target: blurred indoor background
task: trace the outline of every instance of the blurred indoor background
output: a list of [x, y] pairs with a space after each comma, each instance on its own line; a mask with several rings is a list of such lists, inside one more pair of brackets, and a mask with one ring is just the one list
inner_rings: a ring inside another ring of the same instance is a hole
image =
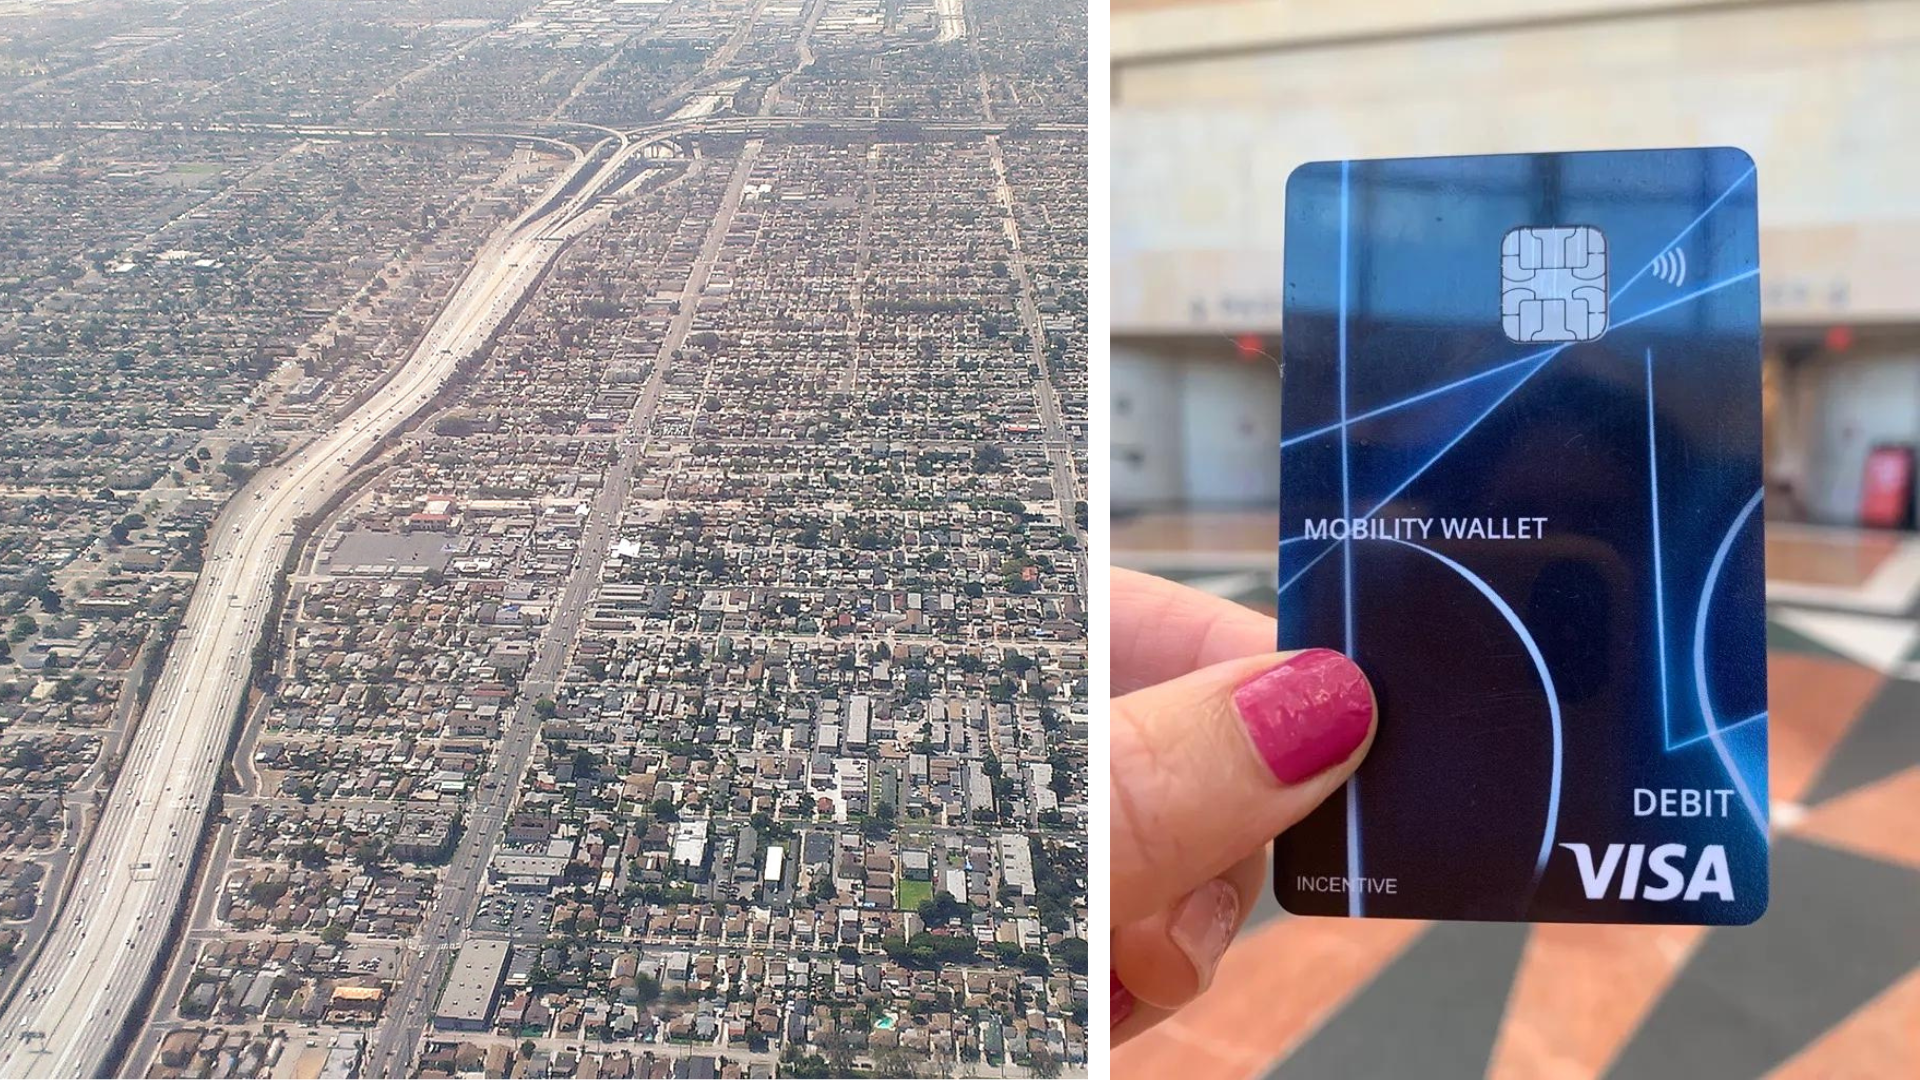
[[1233, 952], [1208, 997], [1115, 1057], [1122, 1077], [1787, 1077], [1920, 1077], [1920, 542], [1913, 531], [1920, 421], [1920, 0], [1113, 0], [1113, 257], [1112, 486], [1115, 560], [1270, 608], [1275, 564], [1283, 179], [1296, 164], [1317, 159], [1722, 144], [1744, 147], [1758, 162], [1762, 229], [1773, 819], [1776, 849], [1773, 907], [1757, 926], [1739, 929], [1382, 924], [1287, 918], [1269, 905]]

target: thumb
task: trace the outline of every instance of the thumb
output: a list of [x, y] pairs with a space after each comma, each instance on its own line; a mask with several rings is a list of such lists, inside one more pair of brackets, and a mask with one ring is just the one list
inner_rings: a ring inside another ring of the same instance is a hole
[[1371, 743], [1377, 713], [1371, 689], [1358, 667], [1335, 651], [1314, 649], [1230, 660], [1113, 700], [1112, 705], [1112, 920], [1118, 926], [1160, 912], [1197, 887], [1217, 877], [1296, 822], [1345, 782]]

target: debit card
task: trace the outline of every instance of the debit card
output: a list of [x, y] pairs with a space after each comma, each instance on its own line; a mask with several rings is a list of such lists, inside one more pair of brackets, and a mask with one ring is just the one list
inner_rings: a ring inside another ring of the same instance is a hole
[[1374, 684], [1381, 715], [1376, 741], [1352, 782], [1275, 843], [1275, 890], [1284, 908], [1299, 914], [1437, 919], [1746, 924], [1766, 910], [1769, 883], [1759, 269], [1755, 165], [1740, 149], [1706, 148], [1316, 162], [1299, 167], [1286, 182], [1278, 606], [1281, 648], [1330, 647], [1354, 657]]

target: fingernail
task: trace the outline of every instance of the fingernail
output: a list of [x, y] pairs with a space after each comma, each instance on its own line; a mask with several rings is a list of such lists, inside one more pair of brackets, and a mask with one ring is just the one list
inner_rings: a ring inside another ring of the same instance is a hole
[[1373, 715], [1373, 694], [1364, 676], [1353, 662], [1332, 650], [1312, 649], [1300, 653], [1240, 686], [1233, 695], [1234, 705], [1255, 746], [1272, 773], [1282, 783], [1301, 782], [1345, 760], [1365, 740]]
[[1135, 998], [1119, 979], [1117, 974], [1110, 972], [1111, 987], [1110, 1000], [1111, 1026], [1116, 1027], [1130, 1017], [1134, 1009]]
[[1169, 925], [1169, 936], [1178, 949], [1185, 955], [1193, 966], [1198, 980], [1198, 991], [1203, 991], [1210, 985], [1217, 965], [1231, 941], [1238, 924], [1240, 903], [1238, 891], [1227, 881], [1216, 879], [1193, 891], [1178, 906]]

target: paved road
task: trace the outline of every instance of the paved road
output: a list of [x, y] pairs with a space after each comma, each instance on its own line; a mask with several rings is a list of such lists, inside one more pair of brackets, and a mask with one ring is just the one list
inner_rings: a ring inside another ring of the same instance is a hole
[[1006, 166], [998, 135], [987, 135], [986, 142], [996, 179], [996, 198], [1005, 214], [1003, 223], [1010, 250], [1009, 266], [1017, 286], [1016, 304], [1028, 341], [1029, 359], [1039, 371], [1035, 384], [1036, 403], [1053, 474], [1054, 500], [1063, 525], [1077, 540], [1071, 556], [1075, 577], [1084, 590], [1086, 579], [1086, 537], [1075, 516], [1075, 505], [1081, 491], [1071, 452], [1072, 444], [1060, 413], [1057, 392], [1046, 369], [1044, 350], [1048, 339], [1037, 304], [1018, 224], [1014, 196], [1007, 178]]
[[645, 446], [638, 433], [646, 431], [664, 388], [672, 356], [684, 343], [740, 202], [761, 143], [746, 143], [681, 295], [679, 309], [659, 347], [653, 373], [628, 418], [616, 461], [593, 507], [572, 570], [519, 693], [517, 707], [506, 728], [499, 756], [489, 771], [427, 920], [397, 981], [395, 991], [374, 1037], [368, 1076], [410, 1076], [411, 1060], [483, 885], [486, 869], [541, 726], [532, 704], [555, 691], [580, 623], [588, 612], [623, 509], [633, 485], [635, 467]]
[[579, 192], [556, 205], [546, 202], [492, 238], [412, 356], [363, 407], [274, 468], [265, 470], [237, 494], [213, 526], [205, 569], [124, 765], [46, 943], [0, 1015], [0, 1077], [99, 1075], [156, 963], [186, 889], [192, 856], [223, 764], [234, 719], [249, 684], [251, 664], [299, 518], [317, 511], [346, 480], [355, 462], [421, 408], [509, 312], [572, 233], [592, 223], [597, 188], [638, 145], [610, 138], [611, 153], [582, 158], [568, 175], [583, 178]]
[[[216, 935], [200, 932], [189, 933], [188, 944], [178, 950], [180, 959], [159, 983], [158, 1000], [151, 1014], [157, 1021], [144, 1025], [133, 1042], [127, 1060], [136, 1063], [151, 1062], [158, 1053], [161, 1041], [178, 1026], [177, 1006], [185, 992], [199, 951], [199, 944], [214, 935], [226, 940], [247, 936], [223, 930]], [[237, 836], [238, 824], [231, 824], [219, 829], [206, 871], [201, 875], [201, 885], [188, 926], [208, 926], [219, 895], [218, 886], [229, 861]]]
[[[0, 130], [33, 130], [137, 131], [194, 134], [274, 135], [299, 138], [357, 139], [438, 138], [504, 139], [538, 143], [560, 151], [578, 153], [573, 142], [538, 133], [542, 130], [577, 129], [603, 136], [638, 138], [669, 134], [756, 135], [788, 130], [829, 129], [837, 133], [861, 133], [908, 123], [915, 130], [930, 133], [989, 134], [1006, 133], [1012, 125], [997, 120], [961, 120], [905, 121], [868, 116], [717, 116], [660, 121], [621, 130], [575, 121], [545, 121], [519, 128], [475, 129], [442, 129], [278, 123], [214, 123], [187, 125], [158, 121], [109, 119], [85, 121], [0, 123]], [[1021, 130], [1039, 134], [1085, 134], [1086, 124], [1048, 121], [1021, 125]]]
[[[632, 490], [635, 469], [674, 354], [683, 346], [743, 195], [762, 142], [755, 138], [744, 145], [724, 196], [683, 287], [678, 309], [658, 350], [652, 376], [629, 415], [617, 447], [619, 455], [596, 502], [559, 604], [539, 644], [496, 758], [420, 935], [407, 955], [391, 999], [374, 1034], [367, 1062], [368, 1076], [409, 1076], [413, 1057], [484, 883], [485, 871], [540, 727], [532, 703], [555, 690], [580, 621], [588, 611], [623, 508]], [[642, 128], [656, 141], [691, 132], [763, 131], [768, 117], [701, 117]], [[617, 175], [621, 156], [639, 152], [645, 142], [627, 137], [604, 175]], [[803, 64], [812, 23], [807, 22], [797, 45]], [[734, 39], [744, 42], [745, 28]]]

